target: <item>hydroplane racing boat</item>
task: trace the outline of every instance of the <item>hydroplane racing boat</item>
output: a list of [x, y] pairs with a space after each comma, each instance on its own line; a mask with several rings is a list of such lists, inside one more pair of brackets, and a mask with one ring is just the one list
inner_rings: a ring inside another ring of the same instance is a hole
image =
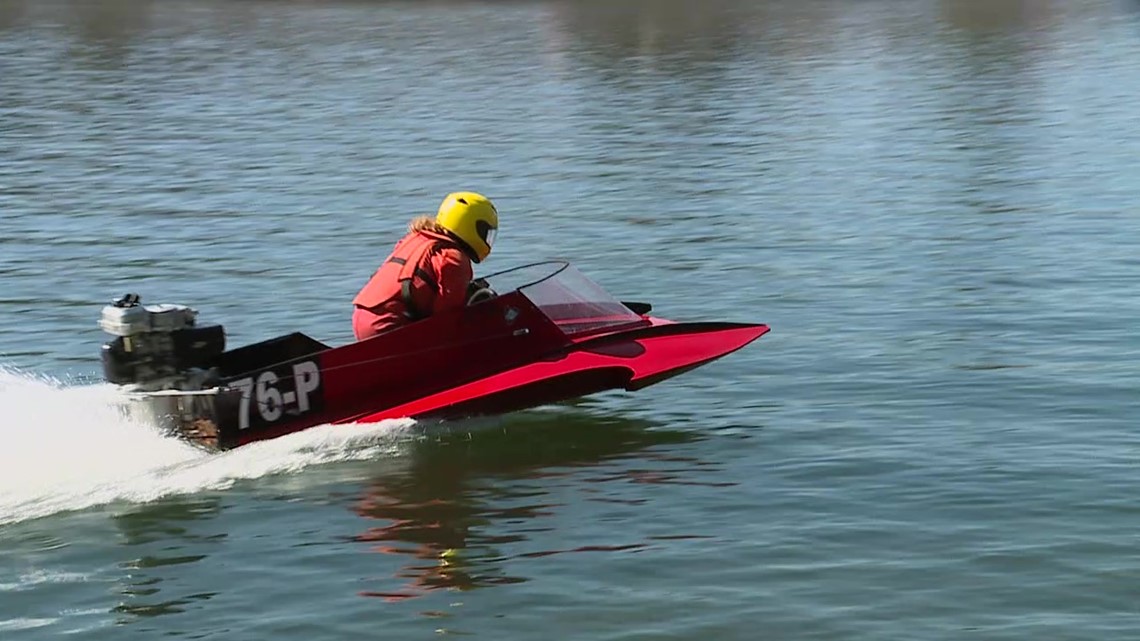
[[197, 311], [184, 305], [142, 305], [138, 296], [130, 293], [102, 310], [101, 328], [115, 337], [101, 348], [105, 379], [125, 388], [129, 413], [208, 449], [226, 449], [328, 423], [365, 423], [400, 417], [444, 420], [510, 412], [612, 389], [639, 390], [734, 352], [770, 331], [764, 324], [720, 322], [676, 322], [652, 316], [650, 304], [618, 301], [568, 263], [547, 261], [488, 276], [465, 308], [429, 317], [359, 342], [333, 347], [298, 332], [226, 351], [224, 327], [197, 323]]

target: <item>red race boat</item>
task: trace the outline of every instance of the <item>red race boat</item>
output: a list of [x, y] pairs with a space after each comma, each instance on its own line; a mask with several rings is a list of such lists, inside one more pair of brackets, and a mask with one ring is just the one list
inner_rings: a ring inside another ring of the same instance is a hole
[[548, 262], [524, 266], [487, 277], [464, 309], [436, 315], [362, 341], [334, 347], [297, 332], [227, 351], [222, 326], [197, 324], [197, 311], [182, 305], [141, 306], [138, 296], [130, 293], [104, 309], [100, 327], [117, 337], [103, 346], [104, 375], [109, 382], [125, 386], [130, 412], [209, 449], [226, 449], [328, 423], [368, 423], [390, 418], [451, 419], [505, 413], [612, 389], [639, 390], [736, 351], [770, 331], [764, 324], [720, 322], [675, 322], [651, 316], [649, 304], [619, 301], [566, 262]]

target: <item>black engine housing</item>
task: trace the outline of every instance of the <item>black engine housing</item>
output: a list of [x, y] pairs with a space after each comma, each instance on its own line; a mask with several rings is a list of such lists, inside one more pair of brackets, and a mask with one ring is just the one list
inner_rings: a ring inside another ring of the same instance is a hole
[[102, 361], [105, 379], [114, 384], [134, 384], [151, 382], [175, 376], [191, 368], [209, 369], [225, 350], [225, 335], [223, 325], [209, 325], [182, 329], [170, 332], [149, 332], [126, 337], [119, 337], [102, 345]]

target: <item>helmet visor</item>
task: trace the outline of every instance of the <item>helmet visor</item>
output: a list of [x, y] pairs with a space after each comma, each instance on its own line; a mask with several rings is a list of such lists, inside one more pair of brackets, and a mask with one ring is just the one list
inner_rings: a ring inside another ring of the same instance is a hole
[[497, 228], [489, 228], [483, 235], [485, 241], [488, 247], [493, 247], [497, 236]]

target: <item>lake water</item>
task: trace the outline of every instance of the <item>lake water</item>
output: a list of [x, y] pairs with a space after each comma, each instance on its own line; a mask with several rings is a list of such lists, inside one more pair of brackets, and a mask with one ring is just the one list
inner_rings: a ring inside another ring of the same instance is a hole
[[[271, 640], [469, 636], [491, 639], [1061, 639], [1140, 639], [1137, 388], [1140, 377], [1140, 5], [1131, 1], [1039, 0], [367, 2], [172, 0], [0, 0], [0, 567], [0, 640], [159, 638]], [[471, 424], [469, 436], [426, 440], [409, 421], [323, 428], [210, 457], [117, 417], [111, 388], [98, 384], [99, 308], [116, 295], [137, 290], [145, 301], [187, 303], [226, 327], [233, 346], [296, 330], [336, 343], [351, 340], [350, 300], [414, 214], [433, 210], [445, 193], [459, 188], [487, 192], [502, 212], [502, 236], [483, 272], [547, 258], [566, 258], [622, 299], [647, 300], [666, 318], [768, 322], [773, 333], [730, 357], [636, 394], [615, 393]]]

